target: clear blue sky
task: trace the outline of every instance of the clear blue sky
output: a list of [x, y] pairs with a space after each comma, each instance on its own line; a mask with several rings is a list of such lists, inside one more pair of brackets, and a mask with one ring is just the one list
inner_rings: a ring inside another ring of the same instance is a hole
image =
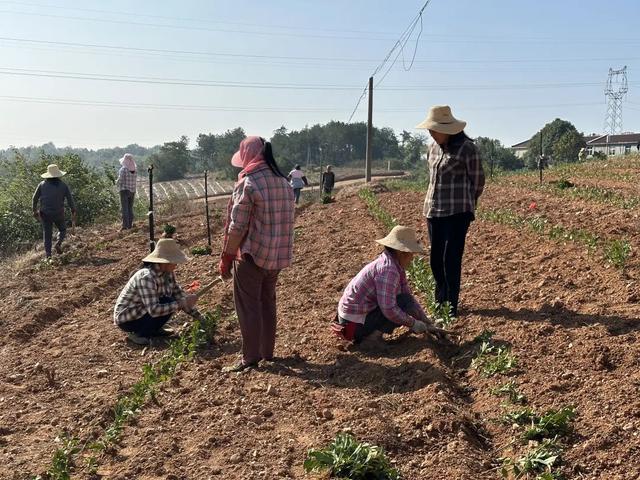
[[[193, 142], [198, 133], [219, 132], [241, 125], [248, 133], [268, 136], [281, 125], [294, 129], [335, 119], [346, 122], [368, 77], [421, 7], [424, 0], [257, 0], [108, 1], [37, 0], [0, 2], [0, 147], [29, 145], [52, 141], [58, 145], [98, 147], [132, 144], [153, 145], [188, 135]], [[433, 0], [424, 13], [423, 31], [412, 70], [405, 71], [400, 60], [375, 92], [374, 124], [412, 131], [432, 104], [449, 103], [458, 117], [468, 121], [468, 134], [494, 137], [509, 145], [530, 137], [543, 124], [557, 117], [569, 120], [585, 133], [602, 132], [606, 105], [603, 90], [609, 67], [628, 66], [629, 92], [624, 107], [624, 130], [640, 132], [640, 2], [636, 0], [583, 1], [573, 0]], [[192, 85], [201, 81], [245, 84], [237, 87]], [[290, 85], [295, 88], [257, 88], [257, 84]], [[353, 119], [366, 120], [365, 101]], [[408, 60], [412, 54], [412, 42], [405, 49]], [[86, 80], [87, 73], [103, 80]]]

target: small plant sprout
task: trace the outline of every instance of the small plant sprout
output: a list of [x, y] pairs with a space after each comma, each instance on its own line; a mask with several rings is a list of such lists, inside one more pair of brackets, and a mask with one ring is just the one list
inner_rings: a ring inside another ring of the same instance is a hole
[[557, 444], [555, 440], [548, 439], [539, 444], [529, 451], [522, 457], [515, 459], [509, 457], [500, 459], [502, 466], [500, 471], [503, 478], [510, 479], [560, 480], [562, 476], [553, 470], [561, 463], [561, 456], [562, 450]]
[[201, 255], [203, 256], [210, 255], [212, 251], [211, 247], [207, 245], [203, 245], [205, 246], [198, 246], [192, 247], [190, 251], [192, 255]]
[[392, 467], [382, 448], [366, 443], [358, 442], [355, 437], [348, 433], [340, 432], [327, 448], [316, 450], [309, 450], [303, 465], [305, 472], [326, 472], [333, 478], [356, 480], [399, 480], [400, 476], [396, 469]]
[[503, 395], [507, 397], [511, 403], [517, 404], [521, 404], [526, 402], [526, 397], [518, 391], [516, 387], [515, 382], [511, 381], [493, 389], [492, 389], [491, 393], [499, 396]]
[[490, 377], [499, 374], [506, 374], [508, 371], [517, 366], [517, 360], [512, 354], [509, 348], [504, 346], [497, 346], [493, 345], [488, 342], [483, 342], [477, 355], [472, 361], [471, 367], [478, 370], [485, 376]]

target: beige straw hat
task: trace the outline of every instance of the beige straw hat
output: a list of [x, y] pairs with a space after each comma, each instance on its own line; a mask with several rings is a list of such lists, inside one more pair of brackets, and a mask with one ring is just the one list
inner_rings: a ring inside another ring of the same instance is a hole
[[181, 264], [187, 262], [189, 259], [180, 249], [174, 239], [165, 238], [158, 240], [154, 249], [149, 255], [142, 260], [143, 262], [167, 264], [171, 263], [176, 264]]
[[425, 253], [422, 247], [417, 241], [415, 230], [409, 227], [401, 226], [395, 226], [387, 236], [382, 239], [376, 240], [376, 242], [382, 245], [399, 251], [417, 253]]
[[432, 130], [440, 133], [454, 135], [461, 132], [466, 127], [466, 122], [455, 118], [452, 114], [449, 106], [446, 105], [442, 106], [435, 106], [431, 107], [425, 120], [414, 128]]
[[49, 178], [59, 178], [65, 175], [67, 173], [65, 172], [60, 170], [57, 164], [50, 164], [47, 168], [47, 172], [41, 174], [41, 177], [46, 179]]

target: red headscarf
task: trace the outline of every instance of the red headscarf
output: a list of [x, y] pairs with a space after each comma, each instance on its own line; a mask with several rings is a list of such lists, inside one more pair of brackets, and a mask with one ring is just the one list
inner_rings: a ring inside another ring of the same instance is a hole
[[239, 149], [233, 156], [230, 163], [234, 166], [242, 169], [238, 176], [238, 180], [240, 180], [245, 176], [264, 164], [265, 160], [263, 155], [264, 145], [263, 139], [257, 136], [251, 136], [244, 139], [240, 144]]

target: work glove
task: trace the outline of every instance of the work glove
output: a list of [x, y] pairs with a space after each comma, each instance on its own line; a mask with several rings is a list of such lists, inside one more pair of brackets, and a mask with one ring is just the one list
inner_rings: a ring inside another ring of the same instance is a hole
[[413, 333], [424, 333], [428, 330], [427, 326], [424, 322], [416, 319], [411, 329]]
[[231, 269], [235, 256], [231, 254], [224, 253], [221, 258], [218, 267], [220, 275], [223, 279], [227, 280], [232, 277], [231, 273]]

